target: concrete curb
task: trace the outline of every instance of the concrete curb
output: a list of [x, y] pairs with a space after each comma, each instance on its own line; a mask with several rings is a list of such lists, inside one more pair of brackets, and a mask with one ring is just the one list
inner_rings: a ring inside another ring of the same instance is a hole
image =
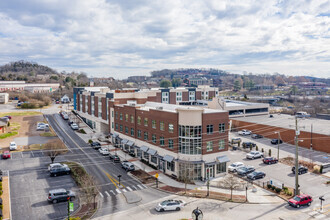
[[128, 192], [124, 193], [126, 192], [122, 193], [125, 198], [125, 199], [128, 204], [132, 204], [140, 202], [142, 199], [142, 197], [138, 196], [140, 198], [137, 200], [132, 202], [128, 201], [128, 197], [127, 199], [128, 196], [125, 194], [132, 193], [134, 192]]

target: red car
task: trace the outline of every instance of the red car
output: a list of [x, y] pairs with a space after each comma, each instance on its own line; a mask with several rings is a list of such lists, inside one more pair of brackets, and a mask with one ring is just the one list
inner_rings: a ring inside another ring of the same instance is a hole
[[2, 155], [2, 159], [9, 159], [11, 156], [9, 151], [4, 151], [4, 153]]
[[273, 164], [278, 162], [278, 159], [277, 159], [273, 157], [266, 157], [263, 159], [263, 163], [268, 164]]
[[291, 207], [292, 206], [296, 208], [299, 208], [301, 206], [306, 205], [310, 206], [312, 201], [313, 201], [311, 196], [304, 194], [300, 194], [302, 195], [298, 195], [288, 201], [288, 203]]

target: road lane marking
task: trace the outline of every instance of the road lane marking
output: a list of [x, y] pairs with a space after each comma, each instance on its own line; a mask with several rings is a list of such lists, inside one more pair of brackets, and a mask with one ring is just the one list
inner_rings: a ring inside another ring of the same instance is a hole
[[110, 190], [110, 192], [114, 195], [116, 194], [112, 191], [114, 190]]
[[110, 174], [103, 170], [103, 171], [109, 179], [116, 187], [118, 190], [118, 187], [116, 183], [114, 182], [113, 178]]
[[136, 190], [139, 190], [133, 185], [132, 187]]
[[116, 190], [118, 194], [123, 193], [118, 189], [116, 189]]
[[104, 198], [103, 194], [100, 192], [99, 193], [102, 198]]
[[106, 190], [105, 193], [109, 198], [110, 196], [110, 195]]
[[123, 189], [123, 192], [127, 192], [126, 189]]
[[144, 187], [146, 188], [148, 187], [143, 184], [140, 184]]
[[140, 189], [144, 189], [141, 185], [137, 185]]
[[129, 191], [134, 191], [129, 187], [130, 186], [126, 187]]

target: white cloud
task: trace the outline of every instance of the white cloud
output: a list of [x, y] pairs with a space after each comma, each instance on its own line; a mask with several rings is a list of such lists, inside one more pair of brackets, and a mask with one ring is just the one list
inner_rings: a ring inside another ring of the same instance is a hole
[[212, 67], [237, 72], [278, 72], [286, 74], [311, 74], [330, 78], [330, 29], [330, 2], [325, 0], [301, 1], [261, 1], [249, 0], [245, 1], [233, 0], [221, 1], [211, 0], [203, 1], [173, 0], [163, 1], [141, 0], [135, 1], [107, 0], [45, 0], [14, 0], [0, 2], [0, 49], [3, 53], [0, 57], [0, 64], [21, 59], [35, 61], [62, 71], [84, 71], [95, 75], [110, 74], [116, 78], [124, 78], [132, 74], [148, 74], [151, 70], [163, 68], [196, 67]]

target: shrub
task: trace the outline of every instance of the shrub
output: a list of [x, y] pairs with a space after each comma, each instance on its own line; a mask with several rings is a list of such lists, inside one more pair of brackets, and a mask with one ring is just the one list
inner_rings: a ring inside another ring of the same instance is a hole
[[10, 127], [10, 122], [8, 122], [7, 126]]
[[272, 185], [271, 187], [273, 191], [274, 190], [275, 190], [276, 187]]
[[327, 181], [326, 184], [330, 184], [330, 181]]
[[90, 138], [88, 141], [89, 144], [93, 143], [93, 142]]
[[256, 144], [256, 151], [258, 151], [258, 146]]
[[322, 175], [323, 171], [323, 165], [321, 165], [320, 168], [320, 172]]
[[280, 193], [281, 191], [281, 189], [279, 188], [277, 188], [275, 189], [276, 193]]
[[262, 153], [264, 153], [264, 149], [263, 148], [261, 149]]
[[293, 193], [289, 191], [287, 194], [288, 196], [292, 196], [293, 194]]
[[267, 184], [267, 188], [269, 189], [273, 186], [271, 184]]
[[87, 133], [83, 130], [85, 129], [80, 129], [79, 132], [83, 134], [85, 134]]
[[0, 196], [2, 196], [3, 192], [4, 191], [0, 190]]
[[287, 187], [283, 187], [283, 190], [286, 191], [289, 189]]
[[269, 156], [271, 156], [271, 149], [269, 149], [269, 153], [268, 151]]

